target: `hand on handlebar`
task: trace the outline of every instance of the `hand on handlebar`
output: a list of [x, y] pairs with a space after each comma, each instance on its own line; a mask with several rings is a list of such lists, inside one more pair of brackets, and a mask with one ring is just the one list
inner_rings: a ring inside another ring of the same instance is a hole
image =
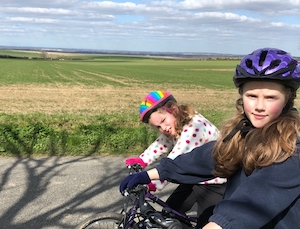
[[156, 185], [154, 183], [150, 182], [148, 185], [148, 190], [154, 192], [157, 190]]
[[125, 164], [128, 165], [138, 164], [142, 166], [143, 170], [147, 165], [148, 164], [144, 162], [141, 158], [137, 157], [131, 157], [133, 158], [128, 158], [125, 160]]
[[149, 177], [147, 172], [145, 171], [142, 172], [133, 174], [132, 174], [126, 177], [121, 183], [119, 189], [122, 195], [124, 194], [127, 189], [131, 189], [137, 185], [140, 184], [149, 184], [151, 181]]

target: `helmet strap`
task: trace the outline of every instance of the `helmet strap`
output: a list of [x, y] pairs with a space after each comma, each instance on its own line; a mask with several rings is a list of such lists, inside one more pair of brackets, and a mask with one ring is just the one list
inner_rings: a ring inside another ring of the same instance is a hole
[[165, 110], [169, 113], [172, 114], [173, 112], [173, 110], [165, 106], [160, 107]]
[[243, 138], [247, 135], [248, 132], [255, 128], [245, 114], [245, 117], [239, 121], [239, 122], [236, 126], [223, 140], [223, 142], [225, 142], [231, 139], [236, 133], [240, 131]]

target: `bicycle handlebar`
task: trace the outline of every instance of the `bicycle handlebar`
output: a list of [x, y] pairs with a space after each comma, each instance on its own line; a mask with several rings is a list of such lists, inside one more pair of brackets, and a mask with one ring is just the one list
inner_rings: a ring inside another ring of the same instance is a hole
[[[154, 208], [145, 198], [149, 198], [149, 194], [151, 196], [150, 199], [152, 199], [152, 197], [150, 193], [147, 185], [138, 184], [138, 185], [129, 190], [130, 189], [125, 190], [123, 195], [128, 197], [131, 195], [135, 196], [131, 199], [135, 201], [135, 206], [139, 208], [140, 210], [140, 214], [144, 216], [145, 218], [150, 220], [148, 225], [157, 225], [161, 226], [158, 228], [166, 228], [173, 229], [182, 228], [181, 224], [178, 219], [177, 219], [169, 213], [167, 215], [163, 212], [159, 212], [156, 210]], [[134, 164], [130, 165], [126, 165], [129, 170], [129, 174], [132, 174], [142, 172], [143, 170], [142, 166], [139, 164]], [[190, 222], [188, 217], [187, 219], [183, 218], [187, 221], [185, 222]], [[151, 227], [146, 227], [149, 228], [153, 228]]]
[[143, 171], [143, 169], [141, 165], [136, 163], [137, 164], [127, 165], [127, 167], [129, 170], [129, 174], [138, 173]]
[[[123, 197], [124, 196], [127, 196], [131, 194], [132, 193], [138, 193], [142, 187], [145, 191], [146, 192], [148, 191], [148, 187], [144, 185], [137, 185], [137, 186], [133, 188], [130, 190], [127, 189], [122, 192]], [[136, 163], [135, 164], [129, 165], [127, 165], [127, 167], [129, 170], [129, 174], [131, 174], [138, 173], [143, 171], [143, 167], [140, 164]]]

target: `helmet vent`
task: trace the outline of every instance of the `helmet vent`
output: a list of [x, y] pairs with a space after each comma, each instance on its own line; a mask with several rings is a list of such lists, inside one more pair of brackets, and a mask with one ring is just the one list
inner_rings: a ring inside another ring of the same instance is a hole
[[282, 55], [284, 55], [288, 53], [282, 50], [278, 50], [277, 54]]
[[252, 68], [253, 64], [251, 59], [247, 59], [245, 62], [247, 67], [250, 68]]
[[268, 51], [262, 51], [261, 55], [260, 56], [259, 62], [259, 66], [262, 66], [264, 62], [266, 59], [266, 58]]
[[281, 62], [281, 60], [276, 59], [278, 60], [273, 60], [270, 64], [269, 69], [273, 69], [278, 67]]

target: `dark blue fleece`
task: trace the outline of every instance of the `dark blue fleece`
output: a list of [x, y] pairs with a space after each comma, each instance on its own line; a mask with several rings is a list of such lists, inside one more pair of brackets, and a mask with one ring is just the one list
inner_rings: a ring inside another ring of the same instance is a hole
[[[224, 198], [214, 209], [214, 213], [209, 220], [218, 224], [224, 229], [257, 229], [261, 228], [266, 229], [300, 229], [300, 144], [298, 141], [296, 151], [294, 156], [281, 163], [275, 163], [267, 167], [255, 170], [251, 175], [247, 176], [242, 169], [236, 172], [233, 176], [228, 179], [227, 186]], [[178, 183], [195, 184], [205, 180], [212, 176], [213, 165], [212, 156], [212, 148], [215, 142], [210, 142], [200, 147], [195, 148], [192, 152], [179, 156], [173, 160], [167, 158], [163, 158], [157, 168], [161, 179]]]

